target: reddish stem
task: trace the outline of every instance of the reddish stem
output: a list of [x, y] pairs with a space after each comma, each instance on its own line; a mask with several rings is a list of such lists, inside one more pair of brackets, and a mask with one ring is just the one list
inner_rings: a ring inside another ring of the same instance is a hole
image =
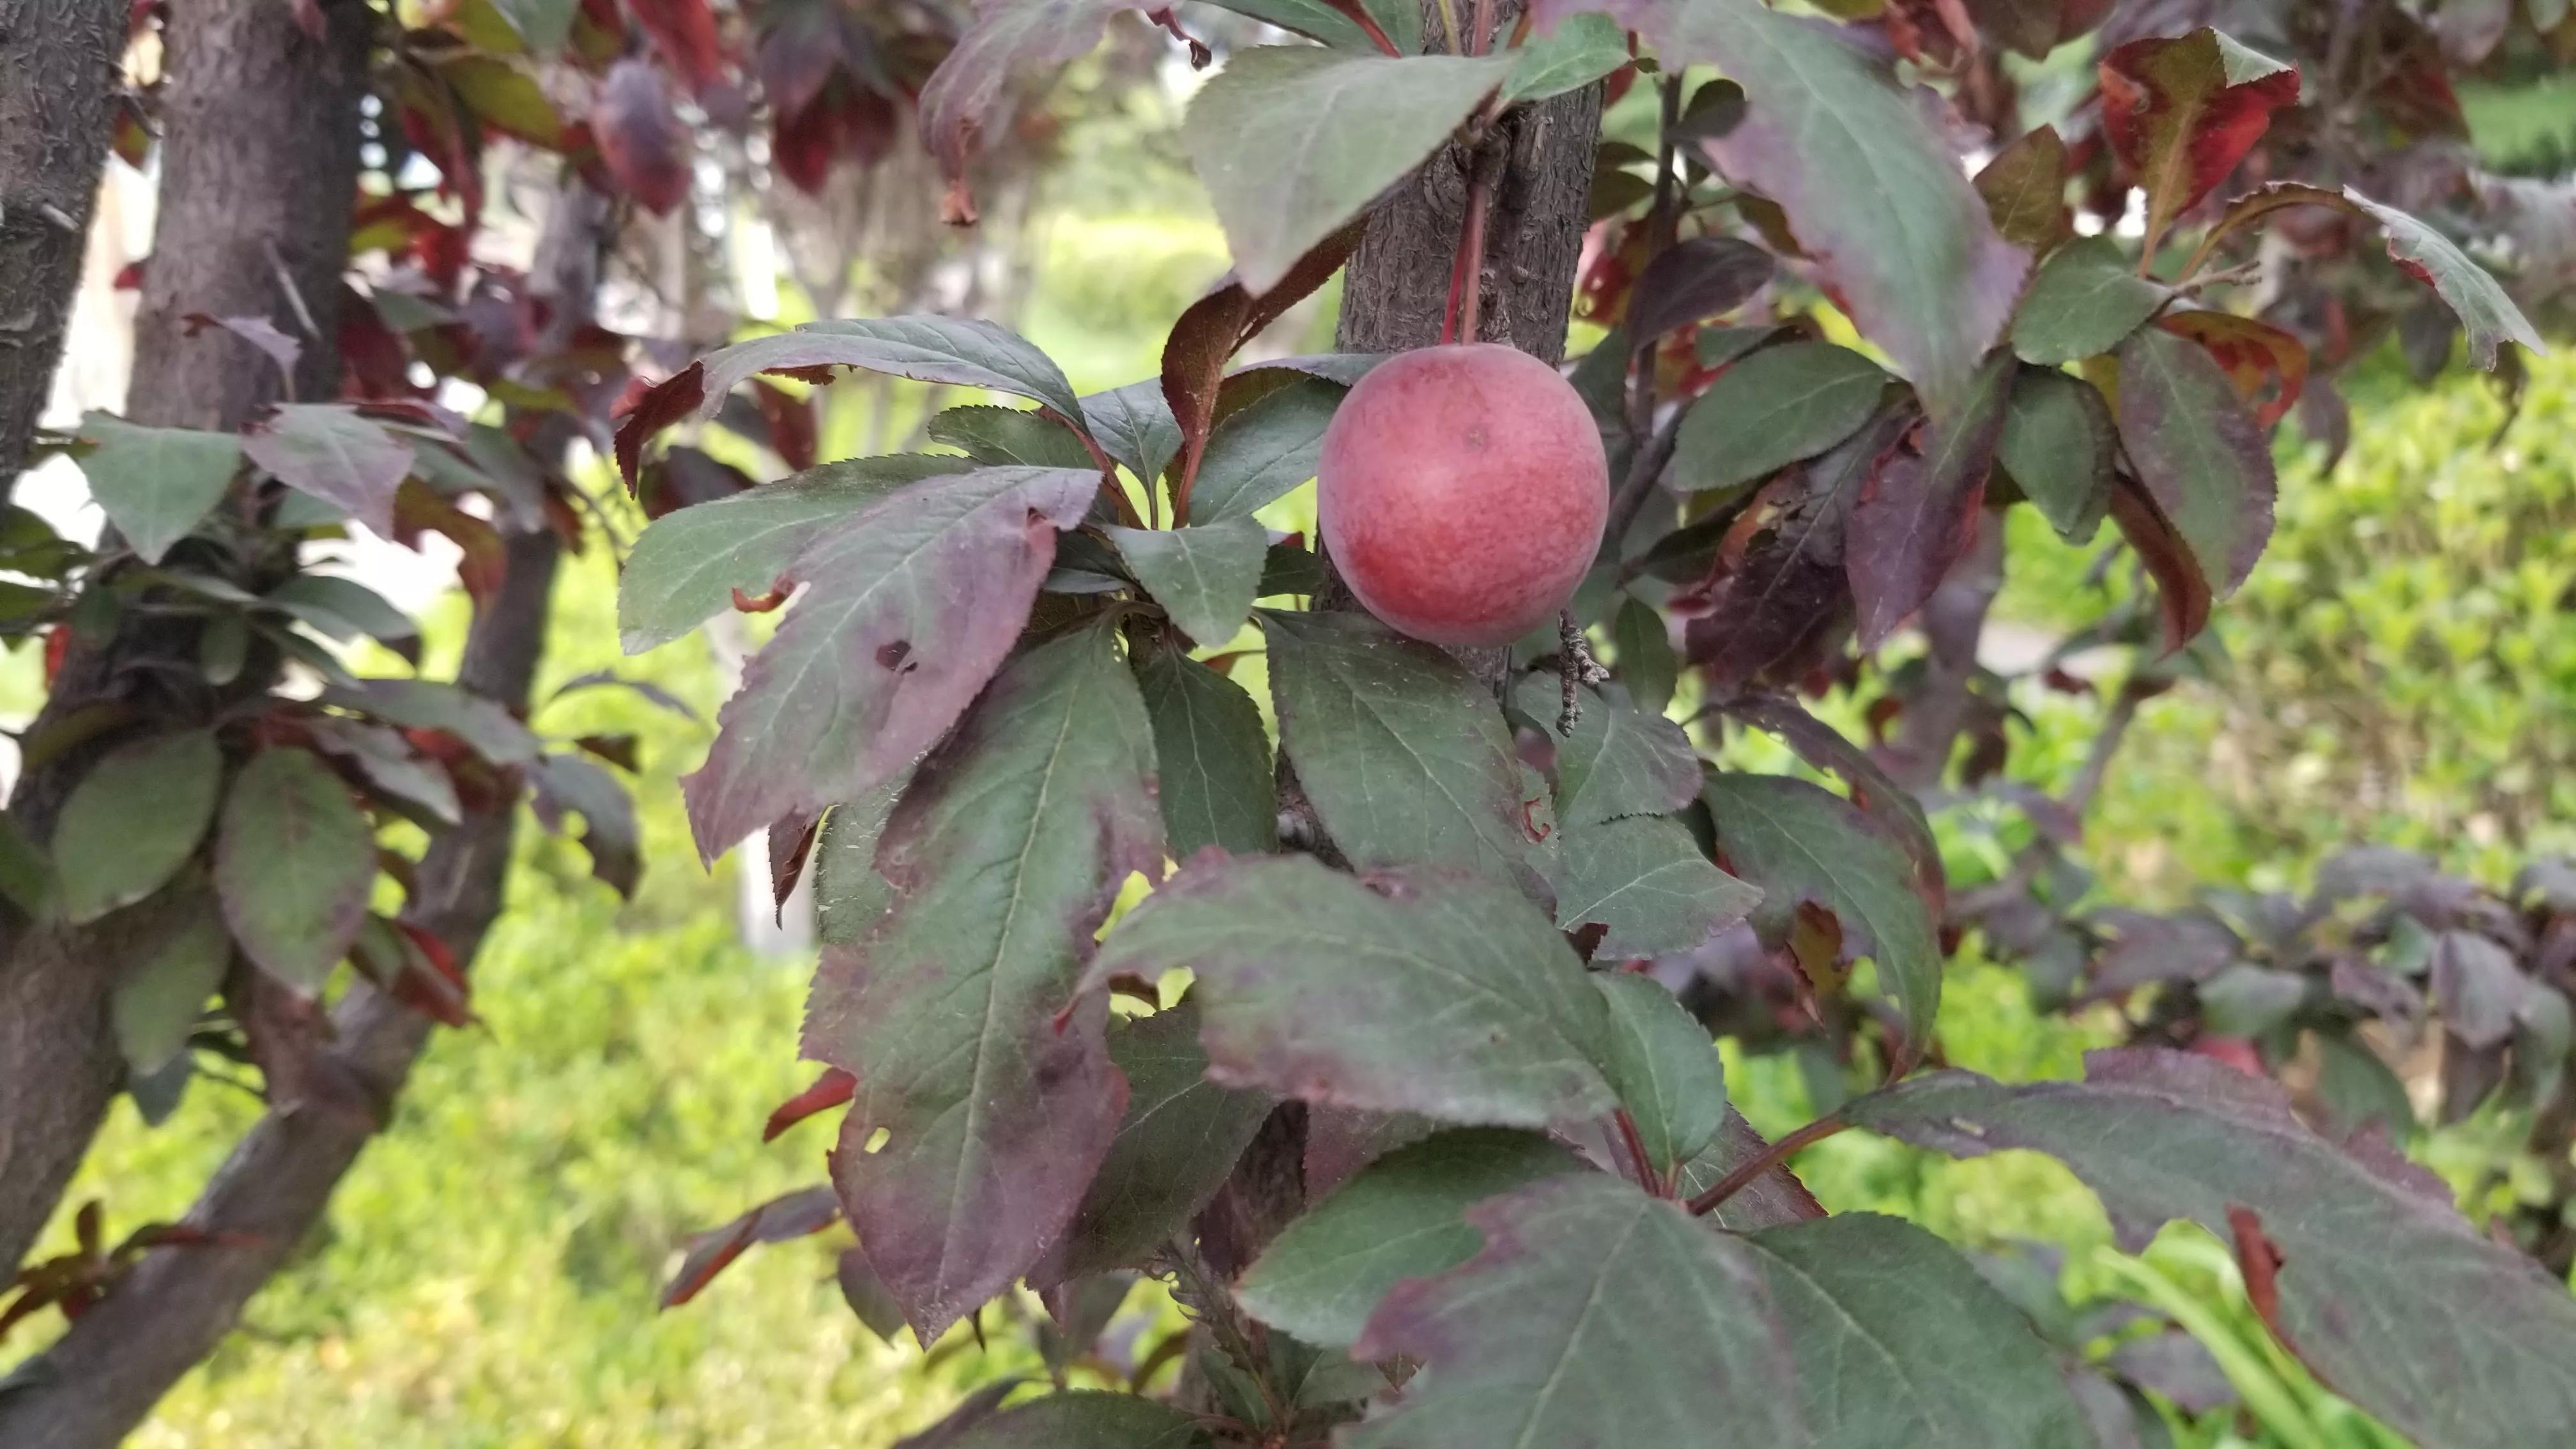
[[[1101, 492], [1107, 498], [1125, 526], [1133, 528], [1145, 526], [1117, 481], [1116, 465], [1083, 427], [1050, 408], [1040, 408], [1040, 413], [1062, 424], [1081, 442], [1102, 475]], [[1150, 483], [1147, 487], [1148, 506], [1159, 512]]]
[[1478, 337], [1481, 301], [1481, 271], [1486, 242], [1486, 222], [1495, 175], [1503, 152], [1489, 140], [1478, 146], [1469, 163], [1472, 169], [1443, 328], [1442, 342], [1474, 343]]
[[1495, 0], [1476, 0], [1468, 49], [1469, 54], [1480, 56], [1490, 52], [1496, 21]]
[[1708, 1190], [1689, 1201], [1688, 1209], [1694, 1216], [1707, 1214], [1757, 1178], [1780, 1164], [1797, 1151], [1844, 1130], [1849, 1124], [1827, 1115], [1783, 1137], [1752, 1159], [1741, 1165]]
[[1405, 55], [1391, 40], [1380, 25], [1368, 12], [1365, 5], [1352, 0], [1347, 4], [1326, 0], [1335, 10], [1356, 23], [1371, 42], [1387, 56], [1401, 58]]
[[1659, 1197], [1668, 1196], [1670, 1190], [1652, 1164], [1632, 1115], [1626, 1108], [1615, 1111], [1614, 1120], [1625, 1148], [1634, 1164], [1638, 1184], [1649, 1193]]

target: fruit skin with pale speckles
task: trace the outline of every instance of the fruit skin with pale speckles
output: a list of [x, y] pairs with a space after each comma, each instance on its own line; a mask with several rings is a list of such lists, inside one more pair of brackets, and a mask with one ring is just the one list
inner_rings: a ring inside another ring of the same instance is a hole
[[1607, 465], [1597, 426], [1576, 391], [1547, 364], [1505, 345], [1469, 344], [1432, 347], [1398, 355], [1367, 373], [1342, 401], [1324, 436], [1318, 467], [1318, 519], [1327, 554], [1362, 605], [1404, 634], [1452, 648], [1508, 644], [1557, 616], [1591, 565], [1601, 543], [1608, 501]]

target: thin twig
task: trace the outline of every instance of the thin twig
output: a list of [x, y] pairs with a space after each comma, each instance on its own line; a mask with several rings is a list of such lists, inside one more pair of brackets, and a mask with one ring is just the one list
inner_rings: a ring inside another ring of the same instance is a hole
[[1740, 1165], [1712, 1187], [1689, 1202], [1687, 1211], [1696, 1216], [1707, 1215], [1757, 1178], [1778, 1166], [1797, 1151], [1842, 1131], [1851, 1124], [1827, 1115], [1783, 1137], [1752, 1159]]
[[1677, 442], [1682, 413], [1678, 412], [1632, 455], [1629, 470], [1612, 500], [1606, 517], [1604, 537], [1616, 553], [1670, 461]]
[[[1661, 79], [1658, 162], [1647, 226], [1649, 262], [1673, 245], [1677, 230], [1675, 170], [1677, 157], [1676, 131], [1680, 114], [1681, 96], [1680, 76], [1667, 75]], [[1651, 431], [1656, 389], [1654, 354], [1657, 338], [1631, 338], [1630, 364], [1632, 375], [1627, 421], [1632, 449], [1643, 446]]]
[[[1458, 249], [1458, 259], [1452, 274], [1452, 300], [1456, 323], [1452, 340], [1468, 344], [1478, 341], [1487, 221], [1492, 193], [1508, 158], [1504, 147], [1490, 135], [1480, 141], [1470, 160], [1471, 173]], [[1489, 9], [1491, 0], [1480, 0], [1479, 11]]]
[[[1117, 481], [1116, 465], [1084, 428], [1052, 409], [1040, 408], [1041, 413], [1065, 426], [1082, 444], [1101, 473], [1100, 491], [1110, 502], [1124, 525], [1131, 528], [1144, 527], [1130, 501]], [[1149, 486], [1147, 491], [1148, 505], [1155, 513], [1154, 527], [1159, 527], [1159, 507]], [[1176, 517], [1186, 501], [1185, 497], [1176, 501]]]
[[1446, 50], [1451, 56], [1463, 55], [1461, 26], [1453, 0], [1438, 0], [1438, 9], [1442, 22]]
[[1470, 37], [1469, 54], [1481, 56], [1490, 50], [1496, 24], [1496, 0], [1475, 0], [1473, 27]]
[[1609, 672], [1599, 664], [1592, 654], [1581, 625], [1570, 609], [1560, 611], [1558, 656], [1561, 691], [1561, 708], [1555, 727], [1560, 737], [1569, 737], [1580, 718], [1579, 685], [1599, 685], [1610, 678]]
[[2133, 679], [2124, 685], [2112, 702], [2109, 712], [2063, 802], [2069, 812], [2080, 820], [2101, 788], [2112, 760], [2137, 714], [2141, 704], [2151, 691], [2141, 689]]

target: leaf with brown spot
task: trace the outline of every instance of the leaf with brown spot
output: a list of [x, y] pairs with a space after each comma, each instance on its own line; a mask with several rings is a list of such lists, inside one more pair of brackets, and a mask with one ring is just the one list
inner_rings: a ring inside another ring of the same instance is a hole
[[2244, 580], [2259, 558], [2272, 530], [2276, 477], [2267, 438], [2224, 371], [2208, 352], [2170, 331], [2150, 327], [2133, 334], [2119, 349], [2118, 430], [2131, 466], [2215, 596], [2225, 596]]
[[2170, 313], [2158, 320], [2165, 329], [2199, 343], [2217, 362], [2248, 406], [2255, 408], [2257, 425], [2268, 432], [2296, 404], [2305, 388], [2309, 367], [2308, 351], [2297, 338], [2267, 323], [2225, 312], [2206, 310]]
[[[743, 687], [719, 714], [719, 733], [703, 768], [682, 782], [699, 848], [709, 862], [782, 815], [850, 800], [909, 766], [947, 730], [1014, 644], [1054, 553], [1056, 531], [1079, 522], [1098, 482], [1095, 475], [1073, 470], [997, 468], [930, 478], [898, 490], [814, 538], [787, 568], [791, 576], [813, 581], [772, 639], [745, 669]], [[904, 650], [891, 667], [879, 657], [898, 643]]]

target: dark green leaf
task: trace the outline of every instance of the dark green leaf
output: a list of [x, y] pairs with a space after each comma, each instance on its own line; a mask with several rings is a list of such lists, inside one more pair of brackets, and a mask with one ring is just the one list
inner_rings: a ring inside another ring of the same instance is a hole
[[362, 925], [377, 866], [373, 829], [338, 778], [307, 750], [279, 747], [261, 751], [237, 774], [223, 804], [213, 876], [231, 934], [252, 962], [280, 981], [309, 996], [317, 992], [354, 941]]
[[286, 404], [265, 423], [245, 433], [240, 447], [250, 460], [288, 486], [334, 506], [381, 536], [393, 536], [395, 494], [414, 466], [413, 448], [377, 423], [358, 414], [352, 407], [336, 404]]
[[2025, 362], [2052, 367], [2109, 352], [2139, 328], [2172, 296], [2166, 288], [2139, 275], [2111, 237], [2096, 236], [2074, 241], [2051, 255], [2034, 277], [2014, 317], [2011, 336], [2012, 351]]
[[1243, 286], [1255, 296], [1276, 286], [1299, 258], [1355, 217], [1375, 197], [1430, 155], [1509, 74], [1515, 62], [1508, 53], [1474, 57], [1435, 55], [1397, 58], [1300, 46], [1266, 46], [1236, 52], [1191, 103], [1181, 139], [1223, 226]]
[[1175, 1007], [1110, 1031], [1108, 1053], [1128, 1082], [1126, 1115], [1065, 1236], [1031, 1278], [1042, 1286], [1144, 1262], [1213, 1197], [1272, 1108], [1266, 1093], [1228, 1089], [1206, 1079], [1207, 1057], [1199, 1042], [1199, 1015], [1187, 998]]
[[633, 655], [678, 638], [727, 607], [735, 589], [755, 597], [769, 592], [808, 542], [906, 485], [934, 476], [969, 471], [970, 460], [926, 455], [897, 455], [829, 464], [715, 501], [679, 509], [653, 522], [638, 538], [619, 581], [619, 619], [623, 651]]
[[1211, 1443], [1194, 1419], [1167, 1405], [1127, 1394], [1096, 1391], [1072, 1391], [1038, 1399], [985, 1419], [956, 1438], [939, 1441], [938, 1449], [1209, 1449]]
[[1678, 665], [1664, 618], [1652, 607], [1633, 597], [1623, 599], [1611, 629], [1614, 671], [1641, 712], [1660, 717], [1670, 704], [1677, 679]]
[[1220, 420], [1212, 432], [1189, 496], [1189, 516], [1196, 523], [1251, 516], [1253, 512], [1315, 476], [1323, 434], [1347, 388], [1331, 380], [1306, 375], [1268, 392]]
[[2458, 317], [2467, 334], [2472, 365], [2485, 369], [2495, 368], [2499, 343], [2512, 340], [2536, 354], [2547, 353], [2547, 347], [2503, 288], [2439, 232], [2406, 212], [2371, 200], [2348, 187], [2343, 195], [2382, 224], [2389, 254], [2407, 273], [2431, 286]]
[[1468, 1210], [1486, 1242], [1477, 1257], [1444, 1275], [1400, 1286], [1372, 1318], [1355, 1353], [1370, 1359], [1400, 1354], [1423, 1361], [1400, 1406], [1345, 1436], [1353, 1449], [1491, 1449], [1498, 1445], [1692, 1446], [1696, 1449], [1768, 1449], [1809, 1442], [1801, 1431], [1785, 1334], [1760, 1280], [1760, 1259], [1741, 1239], [1710, 1230], [1677, 1206], [1602, 1175], [1576, 1175], [1543, 1181]]
[[1533, 37], [1511, 53], [1517, 59], [1502, 91], [1507, 101], [1539, 101], [1583, 87], [1621, 68], [1630, 62], [1626, 31], [1614, 18], [1600, 14], [1573, 15], [1557, 26], [1552, 34]]
[[122, 747], [99, 761], [74, 789], [63, 807], [52, 841], [54, 873], [64, 916], [73, 923], [87, 922], [144, 899], [165, 884], [196, 849], [214, 815], [223, 775], [223, 759], [212, 732], [196, 730], [152, 738]]
[[1623, 972], [1598, 972], [1590, 978], [1608, 1005], [1611, 1025], [1603, 1068], [1634, 1124], [1654, 1172], [1668, 1177], [1706, 1149], [1727, 1120], [1728, 1102], [1723, 1068], [1709, 1031], [1685, 1009], [1663, 985], [1649, 977]]
[[1559, 822], [1568, 827], [1598, 824], [1626, 816], [1666, 814], [1686, 807], [1697, 793], [1702, 772], [1692, 744], [1680, 726], [1659, 714], [1634, 709], [1621, 686], [1578, 687], [1579, 714], [1571, 735], [1558, 736], [1553, 729], [1562, 703], [1561, 684], [1552, 672], [1525, 676], [1513, 690], [1516, 709], [1547, 731], [1556, 753], [1556, 805]]
[[1085, 982], [1094, 988], [1123, 973], [1153, 982], [1176, 967], [1194, 971], [1212, 1070], [1220, 1079], [1321, 1103], [1422, 1114], [1460, 1123], [1538, 1127], [1607, 1110], [1611, 1095], [1595, 1066], [1606, 1015], [1573, 953], [1545, 915], [1512, 888], [1477, 877], [1434, 872], [1388, 873], [1364, 882], [1299, 855], [1204, 861], [1167, 882], [1106, 939]]
[[1001, 662], [1017, 638], [1053, 557], [1057, 530], [1078, 524], [1098, 485], [1098, 475], [1075, 470], [991, 468], [913, 483], [816, 538], [788, 565], [807, 587], [769, 643], [745, 668], [742, 688], [724, 707], [706, 765], [682, 783], [701, 856], [710, 863], [738, 841], [794, 810], [818, 812], [906, 769], [945, 733]]
[[1149, 486], [1160, 477], [1181, 448], [1180, 429], [1163, 394], [1159, 376], [1113, 390], [1094, 394], [1081, 399], [1091, 430], [1106, 452]]
[[2307, 991], [2306, 979], [2297, 973], [2241, 964], [2230, 967], [2196, 987], [2206, 1029], [2219, 1035], [2244, 1038], [2259, 1037], [2288, 1019], [2303, 1001]]
[[1789, 1336], [1798, 1371], [1798, 1398], [1816, 1449], [2061, 1449], [2086, 1443], [2084, 1421], [2049, 1351], [2017, 1308], [1994, 1291], [1957, 1252], [1918, 1226], [1874, 1213], [1853, 1213], [1766, 1230], [1748, 1240]]
[[2576, 1418], [2576, 1297], [2524, 1255], [2493, 1243], [2457, 1213], [2442, 1182], [2377, 1143], [2361, 1141], [2349, 1155], [2305, 1128], [2279, 1086], [2209, 1059], [2150, 1049], [2091, 1053], [2085, 1081], [2007, 1086], [1961, 1071], [1934, 1072], [1846, 1105], [1847, 1120], [1958, 1157], [2023, 1147], [2057, 1156], [2100, 1195], [2121, 1246], [2139, 1252], [2167, 1220], [2187, 1219], [2253, 1253], [2242, 1232], [2256, 1226], [2278, 1255], [2275, 1331], [2333, 1388], [2412, 1439], [2447, 1449], [2506, 1449], [2555, 1442]]
[[1364, 868], [1419, 863], [1461, 865], [1498, 878], [1521, 879], [1525, 846], [1520, 768], [1501, 714], [1488, 690], [1442, 651], [1399, 636], [1360, 615], [1264, 612], [1271, 680], [1284, 748], [1332, 840], [1352, 863]]
[[863, 938], [892, 903], [892, 889], [875, 870], [878, 845], [889, 818], [911, 777], [908, 773], [873, 786], [856, 799], [835, 804], [822, 822], [812, 862], [818, 934], [828, 944], [850, 944]]
[[1669, 482], [1676, 490], [1693, 491], [1727, 488], [1763, 477], [1785, 465], [1823, 452], [1857, 432], [1873, 413], [1888, 379], [1884, 373], [1858, 352], [1824, 343], [1794, 342], [1758, 351], [1729, 366], [1691, 407], [1678, 434]]
[[112, 1019], [120, 1051], [132, 1074], [149, 1077], [182, 1053], [208, 1000], [220, 986], [231, 958], [232, 943], [213, 899], [200, 881], [171, 903], [154, 941], [127, 964], [112, 999]]
[[1312, 1343], [1341, 1347], [1356, 1341], [1379, 1304], [1400, 1281], [1445, 1273], [1474, 1256], [1481, 1238], [1463, 1215], [1473, 1205], [1532, 1182], [1590, 1170], [1568, 1150], [1535, 1133], [1496, 1129], [1449, 1130], [1386, 1154], [1288, 1226], [1246, 1273], [1236, 1291], [1239, 1304], [1255, 1318]]
[[535, 792], [534, 807], [550, 829], [561, 831], [565, 810], [577, 811], [584, 820], [580, 843], [591, 859], [594, 877], [631, 900], [641, 876], [641, 840], [633, 800], [623, 786], [606, 769], [577, 752], [558, 752], [541, 757], [530, 770]]
[[2083, 543], [2093, 538], [2109, 506], [2118, 444], [2110, 412], [2099, 391], [2088, 382], [2053, 369], [2025, 369], [2015, 380], [1998, 449], [1998, 461], [2044, 518], [2069, 543]]
[[107, 517], [145, 563], [155, 564], [214, 507], [239, 469], [243, 458], [240, 438], [232, 433], [137, 427], [98, 411], [83, 416], [79, 434], [97, 445], [79, 462], [92, 494]]
[[1267, 549], [1258, 597], [1297, 596], [1313, 596], [1325, 587], [1327, 577], [1321, 558], [1310, 549], [1290, 544], [1273, 544]]
[[2268, 441], [2225, 374], [2204, 348], [2157, 327], [2138, 331], [2119, 351], [2118, 428], [2132, 466], [2162, 515], [2185, 544], [2213, 594], [2224, 596], [2244, 580], [2259, 558], [2272, 530], [2276, 479]]
[[1776, 202], [1863, 332], [1892, 356], [1936, 417], [1946, 415], [2002, 329], [2028, 268], [2028, 255], [2002, 239], [1944, 136], [1937, 97], [1899, 84], [1886, 64], [1828, 27], [1741, 0], [1683, 5], [1655, 37], [1666, 63], [1708, 61], [1742, 85], [1748, 103], [1743, 121], [1700, 145], [1728, 179]]
[[[857, 944], [827, 947], [808, 1008], [804, 1052], [859, 1079], [833, 1160], [835, 1185], [868, 1259], [925, 1343], [1028, 1271], [1069, 1223], [1117, 1131], [1125, 1094], [1105, 1047], [1099, 998], [1067, 1011], [1082, 956], [1128, 874], [1156, 869], [1163, 857], [1149, 725], [1110, 628], [1097, 625], [1029, 650], [1003, 669], [950, 739], [928, 759], [886, 829], [876, 855], [894, 905]], [[879, 1128], [890, 1135], [879, 1151], [868, 1147]]]
[[1931, 1041], [1941, 984], [1941, 956], [1934, 921], [1914, 882], [1915, 872], [1907, 857], [1852, 804], [1818, 786], [1781, 776], [1711, 773], [1704, 788], [1725, 864], [1764, 893], [1752, 919], [1768, 940], [1784, 940], [1799, 904], [1811, 901], [1832, 911], [1841, 923], [1846, 956], [1868, 955], [1875, 962], [1880, 989], [1898, 1005], [1906, 1025], [1905, 1053], [1917, 1056]]
[[714, 352], [662, 386], [679, 388], [684, 396], [692, 373], [699, 392], [694, 404], [698, 418], [711, 417], [732, 388], [758, 373], [790, 368], [847, 366], [923, 381], [983, 388], [1031, 398], [1075, 424], [1086, 418], [1061, 370], [1046, 354], [1008, 329], [988, 321], [909, 315], [888, 318], [818, 321], [784, 333], [754, 339]]
[[1743, 919], [1761, 899], [1761, 893], [1713, 866], [1681, 823], [1665, 817], [1632, 817], [1599, 824], [1566, 827], [1546, 873], [1557, 894], [1557, 925], [1570, 932], [1592, 923], [1608, 928], [1592, 951], [1596, 961], [1623, 961], [1689, 950], [1727, 926]]
[[1104, 530], [1132, 572], [1178, 627], [1201, 646], [1220, 647], [1232, 640], [1248, 619], [1268, 546], [1266, 529], [1246, 516], [1167, 530], [1149, 530], [1109, 527]]
[[403, 727], [441, 730], [455, 735], [487, 761], [497, 765], [526, 765], [534, 761], [541, 747], [536, 736], [501, 704], [452, 684], [429, 680], [382, 677], [357, 680], [353, 686], [327, 688], [321, 702]]
[[1170, 855], [1184, 862], [1205, 847], [1216, 846], [1235, 854], [1261, 854], [1277, 849], [1275, 769], [1256, 703], [1242, 688], [1209, 666], [1168, 648], [1153, 652], [1136, 665], [1140, 690], [1153, 730], [1159, 773], [1158, 797]]
[[373, 590], [351, 579], [301, 572], [265, 595], [267, 603], [288, 613], [337, 642], [348, 642], [362, 635], [416, 654], [419, 631], [417, 624]]
[[[1365, 31], [1339, 7], [1324, 0], [1211, 0], [1220, 7], [1304, 35], [1340, 49], [1375, 54], [1381, 53]], [[1420, 7], [1405, 0], [1361, 0], [1361, 5], [1402, 54], [1413, 54], [1422, 48], [1422, 20]]]
[[988, 466], [1020, 465], [1035, 467], [1084, 469], [1094, 465], [1080, 438], [1062, 424], [1035, 411], [988, 405], [972, 405], [947, 409], [929, 420], [926, 431], [931, 440], [961, 449], [970, 459]]

